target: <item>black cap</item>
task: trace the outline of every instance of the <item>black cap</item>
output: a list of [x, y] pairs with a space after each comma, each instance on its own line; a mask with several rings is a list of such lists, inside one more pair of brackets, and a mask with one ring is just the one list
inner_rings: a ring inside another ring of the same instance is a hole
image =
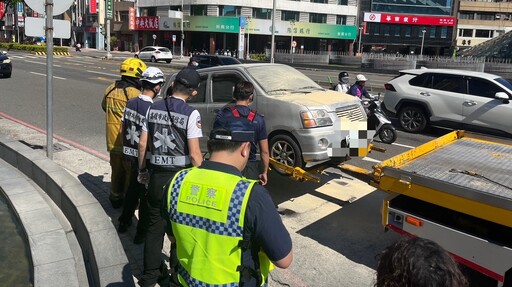
[[220, 123], [218, 122], [215, 129], [211, 131], [210, 135], [210, 139], [231, 141], [238, 142], [255, 142], [255, 134], [253, 125], [249, 122], [245, 120], [239, 119], [227, 119], [223, 118], [225, 119], [220, 119]]
[[175, 79], [175, 81], [183, 85], [188, 88], [195, 89], [197, 89], [199, 85], [200, 81], [200, 77], [198, 73], [195, 69], [189, 68], [183, 68], [177, 75]]

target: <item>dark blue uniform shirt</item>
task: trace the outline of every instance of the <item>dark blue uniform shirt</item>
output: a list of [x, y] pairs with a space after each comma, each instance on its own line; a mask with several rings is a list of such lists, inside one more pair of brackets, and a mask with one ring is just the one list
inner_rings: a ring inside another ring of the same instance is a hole
[[[252, 123], [254, 128], [255, 134], [255, 142], [251, 146], [251, 151], [250, 155], [249, 160], [256, 160], [257, 147], [260, 140], [268, 139], [264, 117], [257, 113]], [[233, 104], [226, 106], [220, 111], [218, 113], [215, 120], [213, 130], [222, 126], [222, 121], [228, 121], [237, 119], [233, 113], [233, 111], [227, 107]], [[235, 105], [235, 107], [238, 111], [241, 117], [247, 118], [251, 110], [249, 107], [241, 105]]]

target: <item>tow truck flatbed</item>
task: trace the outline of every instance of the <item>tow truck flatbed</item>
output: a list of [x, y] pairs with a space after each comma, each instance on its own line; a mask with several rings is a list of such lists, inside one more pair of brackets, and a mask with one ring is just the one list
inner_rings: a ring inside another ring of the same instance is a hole
[[384, 191], [401, 194], [503, 225], [512, 227], [512, 141], [494, 139], [490, 141], [485, 137], [468, 134], [463, 131], [454, 131], [442, 137], [382, 162], [374, 167], [372, 185]]

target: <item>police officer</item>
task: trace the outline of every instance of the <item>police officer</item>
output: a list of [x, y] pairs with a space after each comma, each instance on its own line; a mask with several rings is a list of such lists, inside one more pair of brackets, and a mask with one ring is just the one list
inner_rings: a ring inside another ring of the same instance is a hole
[[195, 69], [185, 68], [178, 73], [172, 84], [172, 95], [161, 101], [153, 103], [148, 111], [147, 118], [147, 126], [143, 126], [139, 146], [139, 181], [147, 184], [146, 147], [148, 147], [151, 154], [149, 164], [150, 173], [147, 197], [148, 215], [148, 223], [144, 248], [144, 272], [138, 283], [142, 286], [152, 286], [160, 280], [169, 278], [168, 271], [160, 256], [163, 244], [166, 222], [162, 216], [162, 200], [164, 192], [163, 187], [177, 172], [184, 168], [200, 165], [203, 159], [200, 149], [199, 140], [202, 136], [201, 125], [201, 119], [198, 111], [185, 102], [195, 96], [200, 82], [200, 77]]
[[114, 208], [119, 208], [122, 206], [124, 197], [128, 186], [130, 171], [130, 166], [123, 162], [123, 144], [120, 136], [121, 124], [124, 109], [128, 100], [139, 96], [141, 87], [139, 79], [147, 66], [140, 60], [135, 58], [129, 58], [122, 62], [120, 69], [121, 79], [116, 81], [106, 89], [102, 103], [102, 107], [106, 114], [106, 137], [107, 149], [110, 154], [111, 176], [111, 186], [109, 200]]
[[254, 139], [254, 130], [251, 124], [244, 121], [236, 120], [227, 122], [225, 126], [211, 132], [207, 148], [211, 155], [209, 161], [204, 161], [201, 166], [180, 171], [166, 188], [167, 194], [167, 211], [172, 227], [172, 231], [176, 239], [178, 264], [177, 268], [178, 278], [182, 286], [238, 286], [251, 287], [262, 286], [266, 281], [273, 264], [280, 268], [288, 268], [293, 259], [292, 244], [290, 236], [283, 224], [266, 189], [255, 181], [244, 178], [241, 173], [249, 159], [251, 143]]
[[[233, 97], [236, 103], [225, 106], [217, 115], [213, 128], [217, 128], [225, 124], [225, 122], [242, 120], [251, 123], [255, 132], [255, 141], [251, 146], [251, 151], [249, 161], [242, 173], [246, 177], [250, 179], [259, 180], [262, 185], [266, 184], [268, 179], [267, 174], [269, 167], [269, 154], [268, 137], [265, 122], [263, 116], [257, 113], [253, 110], [249, 108], [249, 104], [254, 100], [254, 87], [252, 83], [245, 81], [241, 81], [234, 87]], [[259, 146], [261, 162], [256, 159], [257, 148], [255, 143], [258, 143]]]
[[129, 100], [124, 111], [121, 135], [123, 143], [123, 151], [125, 158], [129, 163], [131, 168], [131, 174], [122, 214], [119, 218], [119, 223], [118, 232], [122, 233], [126, 232], [129, 225], [131, 225], [132, 219], [140, 197], [139, 220], [134, 241], [137, 244], [142, 243], [145, 234], [144, 227], [146, 224], [142, 223], [147, 220], [145, 194], [146, 190], [145, 186], [137, 181], [138, 171], [138, 147], [142, 126], [146, 121], [146, 114], [154, 99], [160, 91], [164, 81], [164, 74], [159, 68], [153, 67], [148, 67], [142, 74], [141, 80], [142, 92], [138, 97]]

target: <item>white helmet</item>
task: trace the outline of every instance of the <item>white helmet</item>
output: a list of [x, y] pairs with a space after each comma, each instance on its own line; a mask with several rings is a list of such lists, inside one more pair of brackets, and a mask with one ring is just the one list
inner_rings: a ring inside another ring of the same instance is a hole
[[163, 72], [158, 68], [154, 67], [148, 67], [142, 74], [141, 79], [139, 80], [149, 82], [153, 84], [160, 84], [164, 82], [165, 81], [165, 77]]
[[359, 82], [366, 82], [367, 80], [367, 79], [364, 75], [360, 74], [359, 73], [356, 77], [356, 81]]

